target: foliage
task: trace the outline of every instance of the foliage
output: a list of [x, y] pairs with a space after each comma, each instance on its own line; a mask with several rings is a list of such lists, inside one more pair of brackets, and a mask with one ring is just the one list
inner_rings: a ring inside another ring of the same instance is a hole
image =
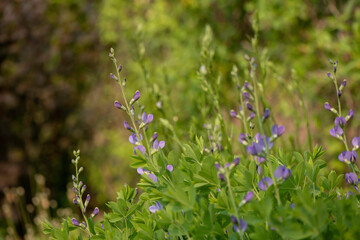
[[[322, 158], [325, 152], [320, 146], [315, 146], [309, 151], [299, 152], [275, 147], [275, 141], [283, 135], [285, 128], [273, 123], [264, 93], [266, 66], [254, 57], [245, 56], [250, 82], [239, 78], [236, 67], [233, 68], [232, 77], [237, 86], [240, 105], [239, 110], [230, 110], [230, 116], [242, 121], [239, 138], [241, 154], [232, 147], [236, 145], [228, 134], [228, 123], [223, 116], [220, 106], [220, 79], [213, 67], [212, 34], [211, 29], [207, 27], [202, 43], [200, 67], [197, 75], [205, 96], [199, 108], [203, 110], [203, 117], [207, 122], [204, 127], [209, 135], [202, 136], [204, 130], [193, 129], [194, 138], [189, 141], [178, 141], [179, 149], [166, 151], [165, 141], [159, 141], [160, 136], [157, 132], [149, 135], [152, 123], [156, 116], [145, 113], [145, 107], [140, 102], [140, 91], [136, 91], [132, 98], [128, 99], [127, 90], [128, 81], [121, 78], [122, 66], [117, 63], [114, 50], [110, 51], [109, 55], [114, 64], [115, 74], [111, 73], [110, 77], [118, 83], [123, 98], [114, 102], [115, 107], [128, 115], [130, 121], [124, 121], [124, 128], [130, 132], [129, 142], [133, 144], [134, 157], [131, 165], [142, 176], [137, 189], [126, 186], [117, 195], [116, 201], [107, 203], [111, 212], [104, 213], [104, 220], [94, 225], [92, 218], [98, 213], [89, 216], [83, 215], [84, 221], [81, 225], [77, 219], [68, 219], [64, 221], [61, 229], [54, 228], [51, 224], [44, 222], [44, 232], [51, 235], [53, 239], [68, 239], [70, 231], [77, 230], [79, 237], [86, 236], [92, 239], [321, 239], [333, 238], [352, 239], [360, 234], [355, 224], [360, 217], [358, 206], [359, 195], [345, 191], [342, 185], [345, 176], [334, 171], [329, 172], [325, 168], [327, 164]], [[359, 146], [359, 137], [352, 141], [354, 148], [350, 152], [345, 135], [345, 124], [354, 116], [351, 112], [344, 118], [341, 114], [340, 98], [346, 84], [339, 86], [336, 79], [337, 62], [329, 61], [333, 66], [333, 75], [328, 73], [329, 78], [334, 82], [339, 104], [337, 110], [326, 103], [325, 109], [337, 114], [334, 127], [329, 134], [342, 140], [347, 150], [339, 154], [339, 160], [349, 165], [354, 171], [345, 175], [346, 183], [351, 184], [358, 192], [358, 177], [359, 171], [355, 163]], [[72, 161], [76, 166], [76, 175], [73, 179], [76, 197], [74, 201], [84, 213], [81, 184], [79, 185], [77, 162], [79, 158], [79, 152], [74, 152], [76, 159]], [[171, 123], [167, 122], [169, 128], [173, 128]], [[258, 38], [255, 34], [253, 42]]]

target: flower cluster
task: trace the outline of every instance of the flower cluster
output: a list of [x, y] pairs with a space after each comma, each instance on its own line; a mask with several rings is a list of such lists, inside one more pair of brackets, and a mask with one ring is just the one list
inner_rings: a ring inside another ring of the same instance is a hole
[[216, 161], [215, 166], [215, 167], [218, 171], [218, 177], [221, 181], [225, 181], [225, 179], [226, 171], [228, 170], [230, 171], [240, 163], [240, 158], [236, 157], [231, 164], [228, 162], [223, 166], [222, 166], [218, 163]]
[[357, 189], [357, 185], [358, 181], [356, 172], [360, 173], [355, 164], [357, 157], [357, 152], [356, 152], [359, 148], [360, 142], [360, 138], [357, 136], [351, 140], [353, 146], [350, 150], [347, 140], [346, 135], [346, 124], [353, 118], [354, 112], [351, 108], [346, 116], [342, 115], [341, 101], [342, 92], [346, 85], [347, 81], [343, 80], [339, 87], [336, 76], [338, 61], [333, 61], [329, 59], [330, 64], [332, 64], [333, 68], [333, 73], [327, 73], [328, 78], [333, 81], [336, 89], [336, 93], [338, 105], [338, 108], [336, 109], [327, 102], [326, 101], [324, 105], [325, 109], [335, 114], [334, 126], [329, 132], [331, 136], [336, 138], [343, 142], [345, 150], [340, 153], [338, 157], [338, 160], [347, 164], [352, 168], [353, 172], [347, 173], [345, 177], [346, 182], [352, 185]]
[[[73, 152], [75, 156], [75, 159], [71, 162], [75, 165], [76, 173], [75, 175], [72, 175], [73, 185], [73, 190], [75, 194], [75, 198], [73, 199], [73, 203], [79, 207], [82, 213], [84, 220], [81, 224], [77, 219], [73, 218], [72, 219], [72, 224], [78, 227], [80, 227], [88, 231], [88, 219], [86, 215], [87, 208], [90, 201], [90, 194], [87, 194], [87, 195], [84, 202], [83, 200], [83, 196], [85, 192], [86, 188], [86, 184], [85, 186], [82, 181], [79, 180], [79, 174], [83, 171], [83, 167], [78, 168], [78, 163], [80, 159], [80, 150], [78, 150]], [[90, 217], [93, 218], [99, 213], [99, 209], [100, 208], [96, 207], [91, 214]]]
[[208, 139], [210, 144], [209, 148], [205, 147], [204, 146], [204, 151], [208, 153], [213, 153], [220, 152], [224, 150], [222, 143], [222, 135], [220, 129], [218, 125], [213, 126], [212, 124], [203, 124], [204, 129], [206, 129], [208, 134]]
[[[274, 174], [274, 178], [281, 181], [287, 180], [291, 175], [292, 174], [290, 169], [286, 168], [286, 166], [280, 166], [275, 170]], [[264, 177], [259, 181], [258, 186], [260, 190], [265, 191], [272, 185], [273, 185], [273, 179], [269, 177]]]

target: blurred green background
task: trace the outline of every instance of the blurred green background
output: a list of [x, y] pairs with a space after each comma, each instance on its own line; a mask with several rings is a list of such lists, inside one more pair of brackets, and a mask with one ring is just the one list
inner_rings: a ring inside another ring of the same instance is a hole
[[[92, 197], [92, 204], [106, 211], [105, 202], [116, 197], [116, 192], [126, 183], [134, 187], [138, 179], [135, 169], [130, 168], [132, 149], [122, 123], [126, 116], [112, 106], [115, 99], [120, 100], [119, 87], [108, 77], [113, 67], [107, 56], [111, 46], [115, 48], [117, 58], [123, 66], [122, 76], [126, 76], [129, 98], [137, 88], [142, 92], [141, 103], [156, 117], [152, 129], [158, 132], [161, 139], [166, 139], [166, 149], [178, 149], [177, 139], [186, 141], [201, 133], [200, 129], [207, 119], [202, 107], [204, 95], [197, 74], [200, 67], [201, 40], [207, 25], [213, 30], [214, 71], [221, 75], [221, 105], [232, 132], [235, 151], [240, 149], [237, 139], [240, 124], [235, 121], [230, 122], [228, 111], [239, 106], [230, 73], [234, 64], [238, 66], [241, 80], [247, 80], [244, 54], [261, 58], [267, 73], [265, 94], [271, 107], [275, 122], [286, 126], [286, 133], [282, 145], [290, 150], [304, 151], [308, 148], [305, 117], [308, 113], [313, 145], [324, 145], [329, 168], [344, 171], [344, 166], [336, 161], [338, 153], [343, 150], [341, 144], [329, 136], [328, 131], [332, 126], [333, 116], [323, 108], [325, 100], [335, 106], [336, 97], [332, 83], [326, 76], [326, 72], [332, 70], [327, 58], [339, 60], [338, 77], [349, 81], [342, 98], [347, 112], [351, 107], [355, 112], [354, 119], [349, 126], [349, 139], [359, 134], [360, 126], [358, 108], [360, 100], [360, 0], [309, 0], [305, 1], [291, 0], [226, 1], [206, 0], [199, 1], [191, 0], [172, 1], [168, 0], [1, 0], [0, 5], [0, 204], [0, 239], [38, 239], [42, 238], [39, 223], [43, 218], [52, 218], [55, 224], [61, 218], [77, 212], [71, 204], [72, 149], [81, 149], [87, 185]], [[256, 32], [253, 25], [257, 12], [259, 19], [258, 52], [252, 47], [251, 40]], [[301, 105], [304, 98], [305, 110]]]

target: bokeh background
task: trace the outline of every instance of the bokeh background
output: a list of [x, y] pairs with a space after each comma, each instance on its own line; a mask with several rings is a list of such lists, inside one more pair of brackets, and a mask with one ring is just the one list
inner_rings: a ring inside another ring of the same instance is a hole
[[[239, 124], [228, 117], [229, 110], [238, 107], [234, 84], [230, 78], [233, 65], [238, 66], [241, 81], [248, 79], [243, 55], [257, 56], [250, 41], [258, 27], [258, 50], [267, 72], [265, 94], [275, 120], [287, 128], [282, 147], [290, 150], [303, 151], [308, 150], [306, 119], [308, 115], [312, 144], [322, 145], [327, 152], [325, 156], [329, 169], [344, 171], [344, 164], [337, 164], [337, 155], [342, 149], [341, 144], [328, 135], [334, 117], [322, 107], [326, 101], [335, 106], [336, 96], [332, 83], [326, 76], [326, 72], [332, 70], [327, 58], [339, 60], [338, 77], [348, 79], [348, 84], [343, 95], [343, 104], [346, 114], [350, 107], [355, 111], [354, 119], [349, 126], [349, 138], [360, 134], [359, 108], [360, 102], [360, 0], [354, 0], [288, 0], [228, 1], [206, 0], [131, 0], [1, 0], [0, 5], [0, 235], [0, 239], [47, 239], [41, 233], [41, 221], [47, 217], [55, 224], [63, 218], [78, 213], [71, 203], [72, 150], [81, 148], [81, 162], [85, 169], [85, 181], [92, 196], [92, 205], [106, 211], [106, 201], [114, 200], [117, 192], [125, 183], [135, 187], [138, 179], [135, 169], [130, 168], [132, 149], [122, 123], [126, 116], [112, 106], [115, 99], [120, 99], [120, 90], [109, 77], [112, 67], [108, 54], [110, 47], [115, 48], [118, 60], [123, 66], [122, 75], [127, 77], [129, 97], [138, 88], [142, 93], [141, 99], [147, 110], [155, 115], [155, 122], [152, 127], [166, 140], [168, 149], [176, 149], [178, 140], [188, 141], [201, 134], [200, 128], [207, 120], [201, 106], [203, 93], [197, 75], [200, 65], [201, 40], [207, 25], [213, 30], [214, 70], [222, 76], [221, 89], [221, 105], [229, 123], [235, 147], [239, 131]], [[252, 24], [258, 15], [259, 26]]]

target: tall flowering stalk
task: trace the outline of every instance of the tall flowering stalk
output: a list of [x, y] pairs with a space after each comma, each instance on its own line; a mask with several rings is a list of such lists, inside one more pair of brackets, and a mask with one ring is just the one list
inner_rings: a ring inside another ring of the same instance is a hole
[[127, 99], [125, 91], [126, 83], [126, 78], [120, 83], [120, 73], [122, 69], [122, 66], [117, 64], [117, 61], [115, 57], [114, 49], [111, 48], [109, 56], [113, 63], [116, 70], [116, 76], [111, 72], [110, 77], [116, 81], [120, 85], [124, 105], [117, 101], [114, 102], [115, 107], [122, 110], [126, 112], [129, 117], [131, 121], [131, 125], [126, 121], [124, 121], [124, 127], [132, 133], [129, 137], [129, 142], [134, 145], [134, 154], [137, 155], [137, 151], [146, 156], [147, 156], [150, 164], [155, 170], [158, 170], [156, 166], [152, 161], [152, 155], [161, 149], [165, 146], [165, 141], [158, 141], [157, 137], [157, 133], [154, 133], [150, 139], [148, 137], [146, 131], [148, 129], [148, 125], [153, 121], [153, 114], [147, 114], [146, 112], [142, 112], [141, 116], [138, 122], [135, 118], [135, 110], [134, 105], [139, 99], [141, 95], [138, 89], [130, 100]]
[[[345, 148], [345, 151], [341, 152], [338, 157], [339, 160], [345, 163], [351, 168], [353, 172], [345, 175], [346, 182], [354, 185], [354, 181], [351, 181], [349, 176], [353, 177], [359, 175], [359, 170], [355, 163], [357, 158], [357, 152], [355, 152], [359, 149], [360, 141], [360, 137], [355, 136], [352, 140], [353, 149], [349, 147], [348, 142], [346, 135], [346, 124], [353, 118], [354, 112], [351, 108], [347, 115], [343, 117], [343, 110], [341, 104], [341, 98], [344, 89], [348, 81], [343, 80], [339, 86], [337, 79], [337, 72], [338, 60], [334, 61], [330, 59], [328, 60], [332, 66], [332, 73], [328, 72], [327, 75], [329, 79], [333, 82], [336, 90], [337, 102], [337, 109], [333, 108], [327, 101], [324, 105], [325, 109], [335, 114], [334, 127], [329, 131], [330, 135], [340, 140], [343, 144]], [[359, 191], [356, 186], [355, 189]], [[355, 185], [357, 186], [357, 180]]]
[[81, 211], [84, 220], [81, 224], [77, 219], [73, 218], [72, 219], [72, 224], [77, 227], [86, 232], [90, 236], [94, 235], [93, 234], [93, 233], [90, 229], [89, 221], [93, 221], [92, 220], [99, 212], [99, 208], [97, 207], [94, 209], [89, 218], [86, 216], [87, 210], [88, 205], [91, 199], [90, 194], [87, 194], [87, 195], [84, 202], [83, 197], [86, 189], [86, 185], [80, 180], [79, 176], [81, 172], [82, 172], [84, 168], [82, 167], [78, 168], [78, 163], [80, 159], [80, 150], [78, 150], [73, 152], [75, 159], [72, 160], [73, 165], [75, 166], [75, 171], [76, 169], [75, 175], [72, 175], [73, 185], [73, 190], [75, 194], [75, 198], [73, 199], [73, 203], [79, 207]]

